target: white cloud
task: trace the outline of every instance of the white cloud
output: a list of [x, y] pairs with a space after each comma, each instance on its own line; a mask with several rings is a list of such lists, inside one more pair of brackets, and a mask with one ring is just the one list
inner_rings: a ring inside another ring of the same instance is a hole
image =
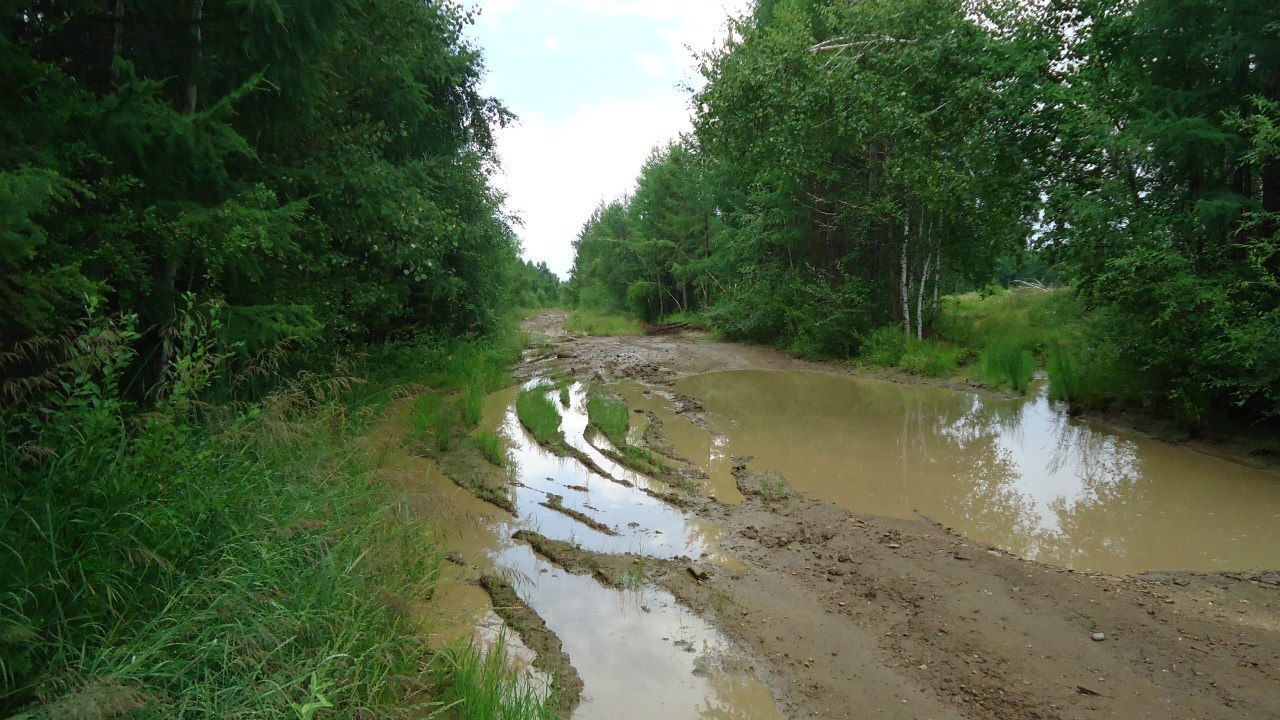
[[654, 53], [643, 53], [637, 56], [637, 61], [645, 73], [649, 75], [660, 77], [668, 74], [668, 64], [663, 57]]
[[[555, 116], [564, 119], [550, 120], [551, 108], [540, 115], [536, 108], [522, 107], [520, 124], [501, 130], [496, 138], [503, 171], [494, 181], [507, 196], [505, 210], [522, 218], [525, 225], [517, 229], [527, 258], [546, 261], [552, 270], [567, 278], [573, 255], [571, 243], [597, 204], [629, 192], [649, 150], [690, 129], [687, 94], [675, 88], [682, 82], [697, 85], [696, 61], [691, 52], [706, 51], [723, 37], [728, 15], [740, 15], [751, 5], [750, 0], [554, 0], [555, 15], [583, 14], [600, 18], [634, 18], [657, 35], [655, 48], [634, 58], [646, 75], [664, 80], [667, 90], [627, 96], [627, 86], [610, 87], [616, 98], [587, 103]], [[549, 7], [548, 0], [480, 0], [486, 17]], [[565, 50], [558, 38], [543, 37], [543, 45], [551, 51]]]
[[523, 118], [519, 125], [501, 130], [498, 141], [503, 170], [496, 183], [508, 195], [506, 210], [522, 218], [525, 224], [519, 230], [527, 257], [546, 261], [551, 269], [566, 277], [574, 258], [571, 243], [599, 201], [617, 198], [633, 188], [635, 176], [652, 148], [673, 138], [690, 126], [683, 95], [673, 90], [670, 96], [616, 101], [604, 101], [583, 106], [563, 123], [549, 123], [536, 116]]

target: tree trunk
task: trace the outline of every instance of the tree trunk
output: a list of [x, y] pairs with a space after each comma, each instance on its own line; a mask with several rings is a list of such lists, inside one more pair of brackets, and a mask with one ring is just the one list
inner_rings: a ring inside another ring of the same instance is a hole
[[925, 262], [920, 279], [917, 294], [917, 302], [916, 333], [917, 339], [923, 339], [923, 325], [924, 315], [923, 310], [927, 284], [930, 272], [933, 256], [927, 253]]
[[109, 69], [111, 81], [111, 92], [115, 91], [119, 78], [119, 72], [123, 41], [124, 26], [123, 21], [125, 6], [124, 0], [115, 0], [113, 11], [113, 29], [112, 50]]
[[187, 81], [186, 98], [183, 114], [188, 116], [194, 114], [197, 104], [198, 87], [196, 77], [202, 54], [202, 32], [201, 28], [203, 4], [204, 0], [190, 0], [191, 4], [190, 9], [191, 33], [192, 41], [190, 55], [190, 64]]
[[910, 311], [910, 292], [907, 242], [909, 237], [910, 226], [909, 213], [904, 223], [900, 254], [900, 275], [899, 279], [903, 332], [909, 334], [911, 330]]

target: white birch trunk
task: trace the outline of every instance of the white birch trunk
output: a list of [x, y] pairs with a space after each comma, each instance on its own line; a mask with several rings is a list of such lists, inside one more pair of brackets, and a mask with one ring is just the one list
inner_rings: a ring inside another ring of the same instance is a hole
[[927, 284], [933, 258], [932, 254], [927, 255], [920, 279], [917, 294], [917, 302], [916, 333], [917, 339], [923, 339], [923, 324], [924, 314], [923, 310]]

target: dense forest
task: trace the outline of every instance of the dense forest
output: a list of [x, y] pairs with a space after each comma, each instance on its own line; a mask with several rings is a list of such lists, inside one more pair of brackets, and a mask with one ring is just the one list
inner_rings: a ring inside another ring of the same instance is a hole
[[482, 55], [463, 35], [473, 15], [453, 2], [326, 0], [299, 3], [228, 0], [13, 0], [0, 6], [0, 348], [0, 715], [28, 717], [306, 717], [335, 706], [347, 717], [421, 716], [483, 686], [469, 655], [429, 656], [402, 607], [434, 586], [434, 541], [379, 483], [352, 444], [377, 408], [410, 387], [434, 400], [438, 442], [465, 436], [474, 414], [462, 406], [502, 384], [515, 347], [503, 330], [510, 307], [558, 299], [546, 268], [518, 261], [516, 237], [492, 184], [495, 130], [513, 118], [500, 103], [479, 93]]
[[761, 0], [700, 63], [705, 84], [693, 94], [694, 133], [652, 153], [629, 196], [599, 206], [578, 236], [569, 296], [580, 305], [633, 312], [649, 319], [679, 311], [699, 312], [727, 338], [779, 344], [802, 354], [844, 357], [881, 345], [885, 325], [918, 339], [938, 335], [945, 297], [1017, 277], [1064, 283], [1090, 317], [1088, 339], [1057, 365], [1123, 365], [1139, 378], [1128, 400], [1193, 421], [1223, 414], [1262, 419], [1280, 415], [1280, 7], [1251, 0], [1079, 0], [1049, 3], [949, 0]]

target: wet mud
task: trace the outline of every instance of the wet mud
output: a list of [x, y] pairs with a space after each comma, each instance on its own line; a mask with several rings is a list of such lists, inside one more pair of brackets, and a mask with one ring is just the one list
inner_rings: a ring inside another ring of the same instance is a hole
[[[931, 498], [959, 498], [927, 485], [916, 495], [898, 493], [899, 509], [866, 506], [824, 493], [821, 483], [860, 463], [859, 454], [905, 454], [883, 436], [855, 454], [823, 467], [819, 444], [801, 444], [820, 432], [799, 403], [768, 405], [772, 420], [797, 428], [786, 443], [743, 431], [747, 410], [731, 407], [691, 376], [718, 371], [803, 370], [848, 380], [848, 369], [798, 361], [765, 349], [710, 342], [695, 332], [651, 338], [579, 338], [564, 334], [562, 313], [532, 317], [528, 329], [541, 336], [541, 347], [517, 371], [528, 378], [569, 371], [580, 381], [617, 383], [618, 391], [646, 420], [632, 437], [649, 436], [694, 482], [685, 508], [670, 506], [627, 527], [628, 499], [598, 514], [607, 492], [579, 504], [630, 542], [567, 526], [528, 529], [547, 540], [513, 541], [531, 558], [520, 572], [554, 575], [614, 596], [613, 616], [650, 616], [655, 607], [670, 607], [681, 623], [704, 626], [727, 651], [684, 667], [693, 678], [709, 664], [719, 670], [694, 692], [711, 698], [715, 688], [745, 683], [756, 689], [734, 696], [739, 703], [762, 689], [785, 717], [906, 718], [1252, 718], [1280, 716], [1280, 577], [1269, 554], [1242, 560], [1226, 545], [1207, 552], [1208, 564], [1186, 551], [1169, 563], [1145, 560], [1105, 573], [1065, 567], [1071, 560], [981, 529], [921, 508]], [[992, 427], [1025, 431], [1022, 420], [1040, 407], [998, 411], [994, 426], [972, 417], [974, 400], [1000, 400], [994, 395], [968, 393], [952, 410], [921, 409], [922, 427], [950, 428], [954, 438], [989, 437]], [[561, 638], [575, 668], [596, 667], [582, 630], [603, 615], [531, 593], [522, 596]], [[1099, 540], [1103, 548], [1135, 533], [1122, 524], [1153, 512], [1157, 484], [1094, 482], [1090, 502], [1123, 497], [1095, 526], [1122, 528]], [[952, 459], [975, 483], [997, 474], [991, 497], [1015, 500], [1039, 481], [1008, 480], [1007, 468], [1044, 453], [1035, 443], [1024, 451], [1007, 450], [1003, 465]], [[625, 684], [640, 687], [659, 666], [678, 667], [684, 645], [662, 635], [666, 653], [635, 660]], [[618, 484], [565, 467], [545, 475], [556, 487], [621, 488]], [[1125, 466], [1122, 446], [1083, 436], [1108, 468]], [[705, 698], [693, 701], [688, 717], [750, 716]], [[1060, 521], [1079, 499], [1059, 491], [1057, 500], [1027, 502]], [[915, 478], [868, 463], [885, 484], [903, 487]], [[583, 673], [585, 699], [616, 681]], [[1246, 504], [1275, 513], [1265, 481]], [[1217, 511], [1203, 493], [1178, 500], [1204, 514]], [[1158, 482], [1157, 460], [1135, 463], [1142, 477]], [[1195, 515], [1170, 515], [1165, 522], [1179, 528], [1197, 522]], [[919, 462], [927, 444], [907, 445], [908, 462]], [[1189, 566], [1208, 570], [1235, 556], [1231, 571], [1187, 572]], [[1127, 540], [1113, 557], [1144, 556]], [[542, 487], [568, 502], [582, 492]], [[1022, 524], [1044, 528], [1043, 515], [1024, 515]], [[585, 700], [578, 712], [603, 712], [596, 700]], [[608, 473], [634, 472], [592, 458]], [[1244, 515], [1252, 540], [1268, 543]], [[1173, 470], [1199, 461], [1177, 456]], [[647, 716], [681, 716], [664, 708]], [[1213, 538], [1188, 542], [1193, 552]], [[643, 691], [665, 694], [666, 684]], [[1092, 559], [1077, 568], [1100, 567]]]

